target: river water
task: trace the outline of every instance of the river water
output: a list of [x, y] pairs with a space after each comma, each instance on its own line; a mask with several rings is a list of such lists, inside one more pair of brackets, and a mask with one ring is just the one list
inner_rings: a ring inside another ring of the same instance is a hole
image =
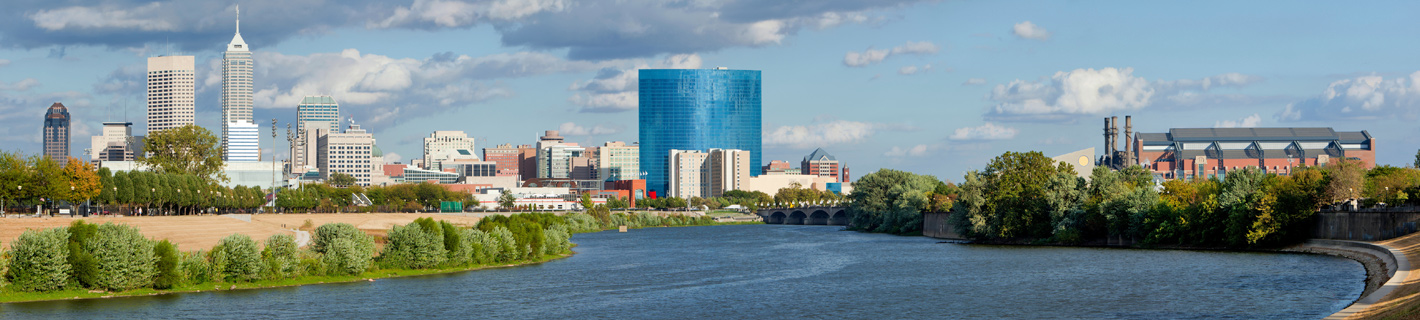
[[575, 235], [577, 256], [538, 265], [368, 282], [111, 299], [0, 304], [0, 318], [72, 319], [269, 318], [376, 319], [397, 318], [486, 318], [511, 319], [652, 318], [690, 319], [703, 318], [762, 319], [795, 318], [897, 319], [902, 318], [1103, 318], [1136, 319], [1190, 318], [1317, 319], [1344, 308], [1363, 291], [1364, 270], [1358, 262], [1324, 255], [943, 244], [929, 238], [848, 232], [824, 226], [742, 225], [730, 226], [638, 229], [627, 233], [607, 232]]

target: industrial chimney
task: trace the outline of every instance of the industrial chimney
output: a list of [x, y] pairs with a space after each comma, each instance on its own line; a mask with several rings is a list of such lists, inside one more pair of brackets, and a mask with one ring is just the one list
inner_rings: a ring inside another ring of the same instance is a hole
[[1132, 116], [1126, 114], [1125, 121], [1125, 133], [1124, 158], [1124, 166], [1134, 165], [1134, 155], [1131, 151], [1131, 145], [1133, 144], [1132, 133]]

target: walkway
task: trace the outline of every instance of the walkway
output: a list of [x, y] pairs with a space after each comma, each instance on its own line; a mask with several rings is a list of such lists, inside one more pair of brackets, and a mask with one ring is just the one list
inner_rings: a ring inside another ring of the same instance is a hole
[[1412, 263], [1420, 262], [1420, 232], [1409, 235], [1384, 241], [1370, 243], [1388, 248], [1396, 257], [1397, 269], [1394, 276], [1376, 291], [1358, 301], [1350, 307], [1335, 314], [1327, 319], [1410, 319], [1420, 317], [1420, 272], [1410, 272], [1412, 268]]

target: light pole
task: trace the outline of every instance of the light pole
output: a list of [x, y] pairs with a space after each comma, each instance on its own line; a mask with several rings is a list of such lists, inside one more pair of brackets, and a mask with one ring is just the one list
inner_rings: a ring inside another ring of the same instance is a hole
[[[277, 167], [275, 158], [275, 149], [277, 133], [277, 119], [273, 117], [272, 121], [272, 125], [271, 129], [273, 141], [272, 156], [273, 169], [272, 174], [272, 183], [270, 189], [274, 191], [276, 186], [276, 175]], [[289, 129], [289, 123], [288, 126]]]

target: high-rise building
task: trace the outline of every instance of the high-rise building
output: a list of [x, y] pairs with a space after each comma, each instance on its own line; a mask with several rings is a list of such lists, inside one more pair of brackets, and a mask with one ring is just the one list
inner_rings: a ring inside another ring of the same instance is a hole
[[423, 156], [425, 169], [436, 170], [443, 170], [445, 162], [456, 160], [478, 160], [478, 156], [473, 153], [475, 139], [467, 136], [463, 131], [434, 131], [430, 136], [423, 139]]
[[623, 142], [618, 141], [616, 142], [608, 142], [598, 149], [598, 178], [605, 181], [633, 180], [640, 179], [640, 150], [639, 145], [627, 145]]
[[141, 154], [141, 137], [132, 137], [132, 122], [104, 122], [101, 135], [91, 137], [90, 159], [96, 163], [104, 161], [135, 161], [135, 154]]
[[711, 149], [707, 151], [693, 150], [673, 150], [668, 151], [669, 183], [668, 196], [688, 199], [694, 197], [721, 197], [725, 191], [747, 189], [752, 170], [751, 153], [745, 150], [723, 149]]
[[296, 143], [292, 147], [292, 163], [291, 168], [293, 174], [305, 173], [307, 168], [315, 168], [316, 156], [315, 152], [317, 139], [316, 130], [323, 130], [327, 133], [340, 133], [340, 116], [338, 103], [330, 96], [305, 96], [298, 105], [298, 113], [296, 137]]
[[233, 122], [228, 124], [229, 135], [225, 151], [227, 155], [227, 161], [232, 162], [251, 162], [260, 161], [259, 136], [260, 138], [259, 125], [246, 120]]
[[376, 142], [372, 134], [360, 128], [360, 126], [352, 123], [344, 133], [330, 133], [326, 135], [322, 128], [316, 130], [318, 136], [317, 166], [323, 179], [328, 179], [332, 173], [338, 172], [354, 176], [357, 185], [368, 186], [372, 177], [373, 167], [373, 151]]
[[43, 143], [44, 155], [60, 163], [65, 163], [70, 155], [69, 151], [70, 131], [70, 116], [65, 106], [59, 102], [55, 102], [48, 109], [44, 117], [43, 135], [44, 137]]
[[[244, 126], [254, 126], [253, 111], [253, 62], [251, 52], [241, 36], [240, 32], [239, 9], [236, 25], [236, 33], [223, 54], [222, 67], [222, 90], [221, 94], [222, 124], [221, 141], [224, 148], [224, 158], [230, 161], [247, 161], [245, 155], [240, 159], [232, 156], [232, 127], [241, 122], [245, 122]], [[249, 161], [258, 161], [254, 157]]]
[[[537, 178], [557, 178], [564, 179], [573, 178], [573, 172], [576, 167], [589, 165], [584, 157], [585, 148], [573, 143], [566, 143], [557, 130], [549, 130], [539, 139], [537, 153]], [[579, 163], [576, 158], [581, 158]]]
[[161, 56], [148, 58], [147, 65], [147, 125], [146, 130], [150, 133], [194, 124], [195, 110], [195, 65], [193, 56]]
[[832, 155], [821, 148], [818, 148], [803, 159], [800, 167], [803, 174], [827, 177], [831, 177], [840, 182], [844, 182], [841, 178], [839, 161]]
[[517, 148], [519, 157], [518, 166], [519, 180], [524, 180], [536, 178], [538, 177], [538, 164], [537, 160], [538, 148], [532, 145], [521, 145]]
[[668, 190], [668, 158], [672, 149], [686, 150], [733, 149], [750, 151], [753, 164], [761, 163], [762, 151], [761, 90], [761, 72], [757, 70], [731, 70], [719, 68], [715, 69], [639, 69], [639, 120], [640, 170], [646, 172], [647, 188], [660, 193]]
[[511, 176], [516, 177], [519, 173], [519, 153], [518, 148], [510, 144], [503, 144], [493, 148], [485, 148], [483, 151], [483, 160], [490, 161], [495, 163], [495, 167], [496, 176]]

